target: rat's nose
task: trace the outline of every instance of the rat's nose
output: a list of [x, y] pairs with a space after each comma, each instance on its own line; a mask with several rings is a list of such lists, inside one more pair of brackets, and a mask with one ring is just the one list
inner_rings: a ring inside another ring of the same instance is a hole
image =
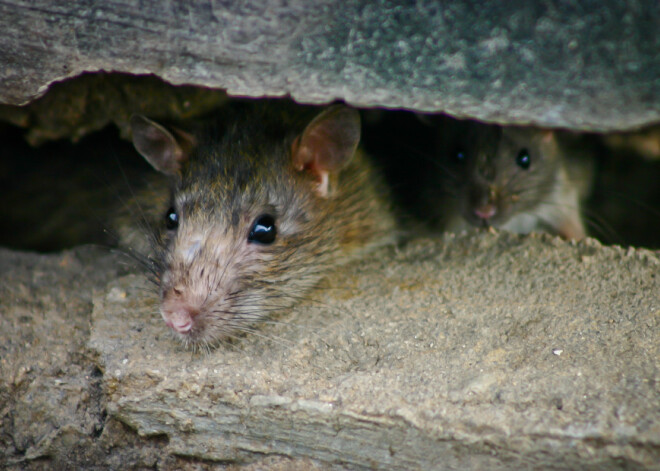
[[198, 313], [197, 310], [189, 306], [180, 306], [173, 310], [167, 309], [168, 308], [161, 309], [161, 314], [167, 325], [174, 330], [182, 334], [186, 334], [192, 329], [194, 320]]
[[492, 218], [496, 213], [496, 209], [494, 204], [489, 203], [474, 209], [474, 212], [477, 217], [483, 220], [487, 220]]
[[186, 334], [192, 330], [194, 326], [195, 319], [200, 313], [200, 307], [191, 302], [187, 299], [186, 292], [182, 287], [178, 286], [166, 292], [163, 298], [160, 310], [162, 316], [168, 326], [177, 332], [182, 334]]

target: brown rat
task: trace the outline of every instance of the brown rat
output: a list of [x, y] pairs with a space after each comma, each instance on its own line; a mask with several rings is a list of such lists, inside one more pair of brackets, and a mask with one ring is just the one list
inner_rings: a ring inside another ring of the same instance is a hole
[[[460, 121], [446, 118], [441, 120], [438, 135], [436, 166], [425, 186], [422, 198], [430, 215], [443, 230], [455, 232], [474, 226], [481, 227], [495, 227], [519, 233], [546, 231], [566, 238], [580, 239], [586, 236], [580, 213], [580, 201], [588, 186], [588, 165], [574, 164], [565, 155], [571, 145], [568, 136], [560, 140], [556, 131], [524, 127], [489, 125], [472, 121]], [[574, 167], [582, 166], [577, 176]]]
[[241, 331], [250, 330], [250, 324], [272, 313], [292, 306], [332, 268], [394, 238], [394, 225], [386, 191], [368, 158], [357, 148], [360, 138], [360, 120], [358, 111], [338, 104], [323, 110], [291, 104], [239, 102], [225, 106], [215, 126], [205, 132], [191, 134], [170, 130], [144, 117], [134, 116], [131, 121], [134, 145], [153, 167], [170, 178], [172, 187], [169, 203], [164, 205], [163, 195], [150, 190], [141, 206], [161, 206], [161, 220], [153, 238], [154, 267], [159, 285], [160, 311], [165, 321], [186, 345], [212, 345]]
[[605, 145], [618, 152], [638, 155], [650, 160], [656, 159], [660, 158], [660, 124], [655, 124], [644, 129], [633, 131], [607, 134], [602, 137]]

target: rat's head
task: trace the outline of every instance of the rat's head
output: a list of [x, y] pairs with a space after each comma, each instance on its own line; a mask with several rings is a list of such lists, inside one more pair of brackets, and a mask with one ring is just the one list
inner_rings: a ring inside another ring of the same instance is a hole
[[249, 328], [250, 323], [275, 311], [289, 306], [322, 277], [324, 260], [337, 255], [333, 249], [339, 237], [329, 213], [333, 196], [333, 181], [354, 155], [360, 136], [359, 113], [341, 105], [326, 109], [303, 128], [287, 122], [281, 115], [237, 107], [239, 115], [211, 137], [194, 138], [179, 131], [170, 131], [144, 117], [134, 116], [131, 121], [134, 143], [138, 151], [159, 171], [171, 176], [174, 183], [170, 207], [163, 214], [160, 241], [156, 250], [160, 268], [160, 311], [165, 321], [187, 345], [211, 344]]
[[451, 127], [451, 135], [445, 131], [441, 145], [442, 159], [446, 191], [457, 199], [461, 214], [470, 224], [482, 227], [503, 225], [513, 216], [533, 209], [552, 193], [559, 166], [557, 145], [552, 131], [518, 127], [503, 127], [472, 122], [464, 122]]

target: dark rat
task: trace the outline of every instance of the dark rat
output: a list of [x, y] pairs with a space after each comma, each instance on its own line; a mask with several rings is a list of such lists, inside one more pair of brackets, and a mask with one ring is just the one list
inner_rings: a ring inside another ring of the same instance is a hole
[[386, 190], [370, 161], [358, 148], [361, 130], [359, 111], [343, 105], [335, 105], [324, 110], [292, 104], [239, 102], [224, 107], [214, 126], [208, 130], [191, 134], [166, 128], [142, 116], [131, 118], [133, 141], [136, 148], [154, 168], [171, 180], [172, 189], [169, 195], [158, 194], [158, 188], [147, 191], [138, 204], [150, 208], [161, 207], [158, 226], [151, 238], [155, 273], [159, 284], [160, 312], [166, 323], [186, 345], [212, 345], [241, 331], [250, 331], [252, 322], [296, 304], [331, 269], [394, 239], [394, 223]]
[[575, 145], [568, 136], [560, 137], [556, 131], [527, 127], [490, 125], [472, 121], [460, 121], [444, 117], [438, 127], [437, 155], [422, 194], [425, 209], [443, 230], [457, 232], [471, 227], [495, 227], [519, 233], [542, 231], [553, 233], [568, 239], [580, 239], [586, 236], [580, 212], [580, 201], [587, 190], [589, 180], [588, 159], [568, 159], [567, 154], [575, 154]]

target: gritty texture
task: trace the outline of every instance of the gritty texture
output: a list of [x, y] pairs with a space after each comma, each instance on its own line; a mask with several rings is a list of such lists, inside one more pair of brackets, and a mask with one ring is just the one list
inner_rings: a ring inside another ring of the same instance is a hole
[[0, 102], [21, 105], [44, 93], [51, 83], [89, 71], [109, 70], [138, 74], [152, 73], [174, 84], [192, 84], [225, 89], [234, 96], [277, 96], [289, 94], [301, 102], [326, 102], [339, 97], [356, 106], [402, 107], [422, 111], [439, 111], [503, 123], [523, 123], [596, 130], [625, 130], [660, 121], [660, 34], [660, 11], [655, 0], [591, 2], [526, 2], [468, 1], [464, 2], [325, 0], [318, 2], [268, 0], [192, 2], [122, 1], [91, 2], [84, 0], [65, 2], [11, 0], [0, 2]]
[[33, 469], [50, 462], [94, 466], [124, 462], [127, 469], [210, 469], [214, 468], [279, 469], [660, 469], [660, 260], [655, 252], [602, 246], [591, 239], [574, 245], [551, 237], [476, 232], [383, 249], [369, 259], [332, 273], [305, 303], [261, 326], [259, 332], [205, 354], [186, 351], [173, 339], [158, 314], [155, 294], [143, 275], [125, 268], [116, 257], [86, 248], [51, 256], [2, 252], [1, 343], [2, 347], [0, 460], [16, 469]]
[[[94, 353], [86, 348], [91, 326], [92, 300], [96, 292], [105, 292], [106, 283], [131, 271], [125, 257], [109, 254], [107, 250], [86, 247], [51, 256], [16, 252], [0, 249], [0, 468], [11, 470], [74, 469], [134, 469], [187, 470], [236, 469], [235, 465], [223, 465], [203, 460], [163, 454], [168, 441], [164, 436], [142, 438], [126, 425], [107, 415], [107, 392]], [[257, 460], [240, 470], [300, 470], [317, 469], [311, 460], [272, 456]]]

